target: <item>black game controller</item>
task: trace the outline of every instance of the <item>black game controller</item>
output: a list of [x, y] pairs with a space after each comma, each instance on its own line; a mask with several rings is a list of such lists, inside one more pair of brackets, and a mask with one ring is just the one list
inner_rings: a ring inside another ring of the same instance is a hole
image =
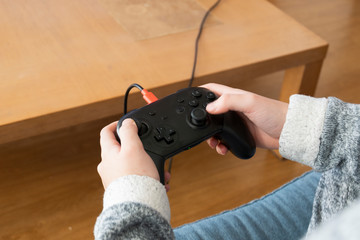
[[164, 185], [164, 166], [165, 160], [185, 150], [187, 150], [197, 145], [203, 141], [213, 136], [218, 139], [236, 156], [243, 159], [251, 158], [255, 153], [255, 142], [244, 121], [236, 112], [230, 111], [224, 114], [214, 115], [207, 113], [205, 109], [207, 104], [213, 101], [217, 98], [215, 94], [207, 89], [198, 87], [193, 87], [180, 90], [175, 93], [141, 108], [132, 111], [123, 116], [119, 121], [117, 127], [117, 135], [124, 119], [131, 118], [136, 122], [138, 129], [138, 133], [146, 151], [154, 161], [160, 176], [160, 180]]

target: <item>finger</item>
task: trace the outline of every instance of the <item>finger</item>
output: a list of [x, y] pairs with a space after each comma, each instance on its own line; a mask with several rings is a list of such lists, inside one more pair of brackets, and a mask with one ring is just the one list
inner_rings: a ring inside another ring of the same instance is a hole
[[214, 83], [211, 83], [200, 86], [208, 89], [212, 91], [217, 95], [220, 96], [215, 102], [209, 103], [206, 109], [209, 113], [215, 114], [219, 114], [224, 113], [230, 110], [239, 111], [245, 112], [249, 107], [250, 100], [252, 100], [256, 95], [246, 91], [239, 89], [229, 87], [224, 85]]
[[113, 122], [102, 129], [100, 133], [100, 144], [102, 149], [107, 149], [111, 147], [111, 148], [115, 146], [120, 148], [120, 144], [118, 142], [115, 137], [116, 131], [117, 122]]
[[206, 110], [211, 114], [221, 114], [230, 111], [230, 110], [235, 111], [246, 113], [248, 113], [251, 108], [251, 106], [255, 100], [256, 95], [252, 94], [230, 94], [226, 93], [222, 95], [221, 95], [217, 100], [207, 105]]
[[165, 185], [166, 192], [170, 191], [170, 185], [168, 184]]
[[224, 155], [228, 152], [228, 148], [222, 144], [220, 142], [216, 147], [216, 151], [219, 153], [217, 154]]
[[171, 178], [171, 174], [167, 171], [164, 172], [165, 183], [168, 184], [170, 182]]
[[138, 129], [136, 124], [133, 119], [129, 118], [126, 118], [122, 123], [122, 125], [119, 130], [120, 139], [122, 144], [121, 146], [123, 150], [135, 150], [136, 152], [136, 149], [143, 146], [141, 141], [138, 135]]
[[234, 88], [219, 84], [213, 83], [209, 83], [207, 84], [202, 85], [199, 87], [203, 87], [208, 89], [213, 92], [217, 95], [220, 96], [224, 94], [243, 94], [248, 92], [240, 89], [238, 89]]
[[165, 180], [165, 186], [167, 193], [170, 189], [170, 187], [169, 182], [170, 184], [171, 174], [167, 171], [166, 170], [164, 174]]
[[207, 138], [207, 142], [212, 149], [216, 149], [216, 150], [219, 154], [224, 155], [228, 152], [228, 148], [226, 146], [219, 142], [219, 140], [213, 137], [208, 139]]
[[206, 140], [208, 144], [210, 147], [210, 148], [215, 149], [216, 145], [217, 147], [218, 141], [216, 138], [212, 137]]

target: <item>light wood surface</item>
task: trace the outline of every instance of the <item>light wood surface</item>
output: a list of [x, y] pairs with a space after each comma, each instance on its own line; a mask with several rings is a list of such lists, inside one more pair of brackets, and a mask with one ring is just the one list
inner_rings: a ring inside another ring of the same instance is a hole
[[[0, 145], [0, 239], [26, 239], [92, 239], [93, 226], [96, 218], [101, 210], [103, 189], [95, 168], [100, 160], [99, 140], [98, 133], [103, 126], [118, 119], [117, 115], [105, 119], [6, 144]], [[221, 157], [213, 153], [207, 146], [203, 144], [184, 153], [175, 159], [169, 195], [172, 211], [172, 223], [174, 227], [233, 207], [266, 193], [307, 170], [304, 166], [287, 161], [280, 161], [267, 151], [258, 150], [254, 158], [247, 161], [239, 161], [229, 156]], [[329, 51], [323, 66], [315, 94], [316, 97], [335, 96], [349, 102], [360, 103], [360, 69], [358, 63], [360, 52], [359, 42], [360, 6], [359, 1], [329, 0], [312, 1], [308, 0], [271, 0], [275, 5], [330, 43]], [[279, 97], [284, 71], [258, 78], [247, 78], [239, 83], [233, 79], [232, 85], [240, 85], [244, 89], [274, 98]], [[0, 42], [3, 43], [4, 39], [0, 37]], [[186, 204], [189, 200], [193, 204]], [[138, 98], [134, 95], [134, 101]]]
[[[72, 1], [68, 0], [45, 2], [37, 0], [29, 2], [24, 0], [0, 2], [0, 20], [2, 28], [0, 32], [0, 121], [0, 144], [44, 133], [121, 113], [123, 96], [127, 87], [135, 82], [153, 90], [159, 97], [163, 97], [181, 88], [186, 87], [191, 73], [194, 51], [194, 42], [198, 30], [195, 29], [138, 41], [122, 27], [108, 10], [107, 1], [89, 0]], [[212, 81], [240, 87], [241, 81], [265, 74], [322, 60], [325, 56], [328, 44], [323, 40], [266, 1], [260, 0], [246, 1], [228, 0], [222, 2], [212, 15], [213, 21], [217, 22], [206, 27], [201, 39], [195, 85]], [[142, 105], [138, 95], [129, 101], [131, 109]], [[202, 0], [198, 3], [205, 9], [209, 8], [214, 1]]]
[[312, 96], [315, 94], [316, 89], [317, 81], [319, 77], [323, 61], [316, 61], [303, 65], [291, 68], [286, 70], [282, 86], [282, 91], [281, 89], [279, 100], [286, 102], [288, 102], [289, 98], [292, 94], [299, 93]]

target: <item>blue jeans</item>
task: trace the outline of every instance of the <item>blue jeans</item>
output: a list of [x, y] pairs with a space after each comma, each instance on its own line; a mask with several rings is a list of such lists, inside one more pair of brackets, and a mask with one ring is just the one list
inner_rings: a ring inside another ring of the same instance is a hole
[[311, 218], [313, 201], [317, 185], [321, 174], [311, 171], [288, 183], [271, 193], [257, 200], [251, 202], [238, 208], [188, 224], [179, 227], [174, 230], [175, 236], [177, 240], [188, 239], [192, 240], [205, 239], [244, 239], [248, 240], [253, 239], [257, 239], [261, 240], [268, 239], [274, 239], [278, 240], [285, 239], [299, 239], [305, 235]]

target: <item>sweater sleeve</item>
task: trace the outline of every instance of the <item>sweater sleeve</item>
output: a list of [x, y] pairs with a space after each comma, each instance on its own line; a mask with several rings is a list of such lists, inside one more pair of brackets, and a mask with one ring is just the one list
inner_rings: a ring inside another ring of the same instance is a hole
[[312, 167], [314, 166], [316, 157], [318, 156], [321, 137], [327, 104], [327, 99], [323, 98], [319, 99], [309, 97], [301, 95], [293, 95], [290, 99], [286, 121], [282, 130], [279, 142], [280, 144], [280, 154], [287, 159], [293, 160]]
[[360, 105], [347, 103], [333, 97], [319, 99], [301, 95], [291, 95], [286, 121], [280, 137], [280, 153], [286, 158], [302, 163], [311, 167], [320, 172], [324, 172], [338, 166], [342, 161], [358, 161], [360, 154], [359, 148], [360, 138]]
[[97, 219], [94, 231], [95, 239], [174, 239], [174, 235], [170, 223], [170, 209], [165, 187], [158, 181], [149, 177], [132, 175], [122, 177], [111, 183], [105, 191], [104, 198], [103, 210]]
[[289, 108], [286, 120], [280, 139], [280, 153], [286, 158], [305, 164], [322, 173], [315, 196], [312, 216], [309, 228], [310, 232], [321, 223], [328, 221], [354, 201], [360, 197], [360, 176], [359, 172], [360, 154], [360, 105], [347, 103], [333, 97], [320, 99], [299, 95], [295, 95], [290, 98]]

